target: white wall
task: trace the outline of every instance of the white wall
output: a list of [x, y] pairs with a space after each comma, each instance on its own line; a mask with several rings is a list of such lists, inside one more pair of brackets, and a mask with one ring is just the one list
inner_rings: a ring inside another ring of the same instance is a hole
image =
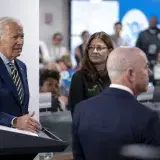
[[[51, 39], [52, 35], [56, 32], [61, 32], [64, 36], [64, 41], [63, 41], [66, 47], [68, 44], [68, 24], [69, 26], [68, 19], [68, 0], [40, 0], [39, 19], [39, 32], [40, 40], [44, 41], [47, 45], [48, 46], [52, 45], [51, 44]], [[53, 16], [53, 20], [52, 24], [49, 25], [45, 24], [45, 13], [51, 13]]]
[[35, 116], [36, 119], [39, 119], [39, 0], [1, 0], [0, 7], [0, 15], [1, 17], [6, 16], [10, 16], [16, 18], [20, 20], [24, 27], [24, 45], [23, 49], [22, 54], [20, 57], [21, 60], [26, 63], [28, 71], [28, 77], [30, 93], [30, 101], [29, 110], [34, 111], [35, 111], [36, 115]]

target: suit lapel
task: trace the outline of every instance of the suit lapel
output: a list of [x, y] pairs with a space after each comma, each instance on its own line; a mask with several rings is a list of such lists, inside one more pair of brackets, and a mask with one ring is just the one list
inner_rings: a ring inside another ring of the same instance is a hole
[[7, 69], [4, 63], [0, 57], [0, 75], [4, 80], [8, 87], [12, 92], [19, 105], [20, 105], [20, 103], [17, 91], [16, 87], [10, 75], [9, 74]]

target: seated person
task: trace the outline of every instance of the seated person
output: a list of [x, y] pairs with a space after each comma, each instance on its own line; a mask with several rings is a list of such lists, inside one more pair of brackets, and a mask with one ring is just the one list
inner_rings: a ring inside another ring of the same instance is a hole
[[42, 63], [45, 64], [51, 61], [50, 57], [49, 56], [49, 52], [46, 44], [44, 44], [46, 43], [40, 40], [39, 42], [39, 46], [40, 58]]
[[46, 65], [45, 65], [44, 69], [58, 71], [60, 74], [60, 78], [59, 85], [60, 95], [65, 96], [69, 97], [68, 96], [68, 92], [66, 87], [63, 81], [63, 72], [67, 71], [68, 69], [67, 65], [65, 64], [63, 60], [59, 60], [58, 63], [51, 62]]
[[59, 84], [60, 76], [59, 72], [54, 70], [49, 70], [45, 69], [40, 71], [40, 92], [51, 92], [52, 94], [52, 104], [51, 111], [64, 111], [66, 107], [66, 106], [68, 103], [68, 98], [64, 96], [62, 96], [60, 95]]
[[69, 56], [63, 56], [62, 58], [56, 61], [57, 62], [59, 66], [61, 71], [67, 70], [72, 68], [72, 64]]
[[59, 72], [60, 72], [60, 67], [58, 63], [54, 62], [51, 62], [47, 63], [44, 67], [44, 69], [51, 70], [55, 70]]

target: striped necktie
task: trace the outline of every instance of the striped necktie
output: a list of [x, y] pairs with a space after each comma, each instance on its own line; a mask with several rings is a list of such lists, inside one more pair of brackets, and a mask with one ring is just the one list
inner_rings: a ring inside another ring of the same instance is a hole
[[11, 76], [16, 87], [20, 102], [20, 104], [22, 104], [24, 99], [24, 95], [22, 87], [22, 83], [20, 77], [16, 68], [14, 64], [15, 63], [10, 62], [9, 64], [11, 71]]

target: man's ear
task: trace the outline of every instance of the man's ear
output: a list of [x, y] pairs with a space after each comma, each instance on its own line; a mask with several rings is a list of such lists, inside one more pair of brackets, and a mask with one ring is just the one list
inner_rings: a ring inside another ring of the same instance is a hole
[[132, 68], [128, 68], [126, 73], [127, 75], [128, 80], [131, 82], [135, 81], [135, 73], [134, 73]]

